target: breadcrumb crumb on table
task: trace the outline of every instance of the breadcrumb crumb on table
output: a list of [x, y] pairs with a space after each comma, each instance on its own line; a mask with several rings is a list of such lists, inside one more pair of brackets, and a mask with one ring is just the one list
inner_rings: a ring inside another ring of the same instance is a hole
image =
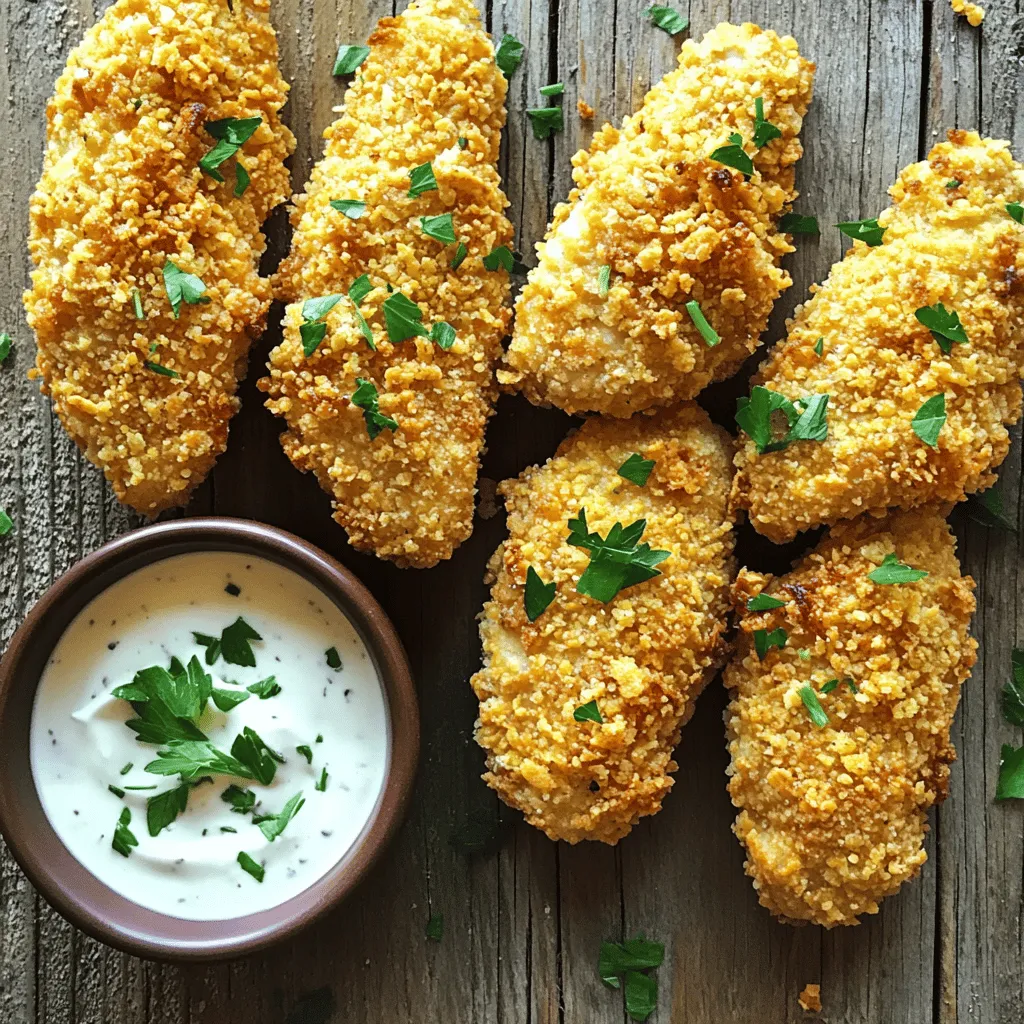
[[951, 0], [953, 13], [965, 16], [969, 24], [973, 27], [977, 27], [981, 25], [985, 16], [985, 11], [983, 7], [968, 0]]
[[[508, 510], [509, 536], [490, 561], [488, 579], [494, 586], [480, 620], [485, 663], [471, 682], [481, 705], [475, 736], [487, 755], [487, 783], [553, 840], [618, 842], [642, 816], [656, 813], [672, 784], [673, 749], [701, 691], [725, 658], [728, 592], [734, 569], [732, 521], [726, 513], [731, 439], [695, 405], [688, 402], [672, 410], [622, 421], [592, 418], [565, 441], [549, 462], [500, 485]], [[671, 552], [658, 577], [623, 590], [607, 604], [576, 592], [576, 584], [590, 560], [587, 551], [567, 544], [568, 523], [584, 506], [589, 529], [606, 537], [613, 524], [647, 520], [642, 541]], [[529, 567], [557, 587], [554, 600], [532, 624], [525, 614], [524, 589]], [[643, 488], [617, 475], [617, 470], [633, 452], [656, 463]], [[595, 700], [604, 722], [575, 721], [574, 710]]]
[[822, 1008], [820, 993], [820, 985], [809, 983], [804, 988], [798, 996], [798, 1002], [802, 1009], [807, 1012], [820, 1012]]
[[592, 120], [595, 116], [595, 109], [588, 103], [582, 99], [579, 99], [577, 103], [577, 107], [580, 118], [584, 120]]

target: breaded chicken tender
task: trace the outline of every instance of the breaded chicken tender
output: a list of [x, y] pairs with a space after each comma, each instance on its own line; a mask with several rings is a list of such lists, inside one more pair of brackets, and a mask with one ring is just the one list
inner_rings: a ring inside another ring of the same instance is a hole
[[[23, 302], [39, 346], [35, 371], [65, 428], [111, 483], [118, 498], [147, 517], [185, 502], [226, 446], [229, 422], [239, 405], [235, 392], [251, 345], [263, 330], [272, 294], [256, 270], [266, 242], [259, 228], [271, 209], [288, 197], [288, 174], [283, 162], [294, 149], [294, 138], [277, 117], [289, 91], [278, 70], [276, 37], [268, 19], [269, 0], [245, 0], [232, 12], [222, 0], [117, 0], [71, 54], [47, 108], [48, 140], [42, 177], [31, 200], [29, 249], [36, 268]], [[236, 156], [213, 169], [223, 182], [199, 169], [200, 160], [219, 142], [204, 126], [227, 118], [261, 120]], [[163, 277], [168, 261], [204, 286], [174, 314]], [[251, 183], [239, 196], [247, 173]]]
[[[733, 830], [747, 849], [746, 867], [763, 906], [788, 922], [809, 921], [828, 927], [854, 924], [918, 873], [927, 856], [923, 848], [927, 809], [946, 797], [953, 750], [949, 735], [961, 688], [974, 663], [977, 644], [967, 633], [974, 608], [973, 579], [961, 576], [952, 533], [934, 508], [840, 524], [788, 574], [778, 579], [742, 570], [732, 592], [741, 620], [737, 650], [724, 675], [733, 697], [726, 714], [731, 761], [729, 791], [739, 813]], [[868, 576], [894, 555], [902, 565], [928, 573], [914, 582], [877, 583]], [[765, 611], [747, 611], [747, 602], [761, 593], [785, 604]], [[767, 649], [760, 658], [755, 648], [759, 638]]]
[[[907, 167], [891, 190], [893, 205], [877, 218], [885, 233], [874, 248], [859, 240], [790, 321], [788, 337], [773, 350], [753, 382], [790, 399], [827, 394], [827, 441], [798, 441], [761, 456], [750, 438], [739, 448], [732, 501], [747, 510], [754, 529], [777, 542], [787, 541], [804, 529], [887, 509], [963, 500], [967, 494], [990, 487], [1010, 445], [1007, 427], [1020, 417], [1024, 363], [1024, 230], [1009, 212], [1024, 199], [1024, 169], [1012, 159], [1005, 142], [981, 139], [974, 132], [954, 131], [923, 162]], [[914, 420], [926, 402], [942, 395], [945, 417], [933, 446], [916, 432]], [[927, 306], [947, 324], [954, 313], [967, 337], [966, 343], [935, 334], [916, 317]]]
[[[497, 395], [493, 372], [511, 314], [507, 307], [510, 285], [506, 270], [487, 271], [482, 262], [495, 248], [512, 245], [512, 228], [503, 213], [507, 205], [496, 169], [507, 85], [470, 0], [417, 0], [402, 17], [383, 19], [369, 41], [371, 52], [348, 91], [342, 116], [326, 131], [327, 147], [294, 211], [294, 244], [277, 277], [278, 296], [288, 302], [283, 343], [270, 354], [270, 376], [259, 383], [270, 396], [266, 406], [288, 422], [281, 444], [296, 467], [313, 473], [333, 499], [334, 515], [354, 546], [405, 566], [428, 567], [447, 557], [471, 533], [475, 490], [485, 427]], [[307, 357], [302, 343], [303, 305], [308, 298], [347, 294], [326, 316], [327, 338]], [[372, 426], [361, 396], [376, 390], [379, 410], [394, 426]], [[409, 172], [430, 163], [438, 187], [419, 193]], [[449, 349], [425, 335], [440, 322], [454, 328], [456, 339]], [[425, 232], [449, 215], [457, 242], [446, 242]], [[372, 291], [347, 297], [348, 290], [365, 274]], [[347, 199], [366, 204], [348, 214], [329, 205]], [[374, 339], [370, 345], [359, 317], [365, 318]]]
[[[618, 842], [642, 816], [656, 813], [672, 784], [673, 749], [701, 691], [724, 659], [728, 590], [734, 571], [732, 521], [726, 510], [732, 444], [697, 405], [688, 402], [674, 409], [625, 421], [590, 419], [563, 443], [551, 461], [501, 485], [509, 513], [509, 538], [498, 548], [488, 567], [493, 590], [480, 619], [485, 666], [471, 680], [481, 704], [475, 737], [487, 754], [487, 783], [553, 840]], [[658, 565], [662, 575], [619, 591], [607, 604], [575, 590], [591, 559], [589, 550], [568, 544], [568, 521], [583, 513], [588, 530], [606, 539], [615, 525], [646, 521], [641, 540], [666, 556]], [[531, 624], [523, 601], [530, 568], [556, 590], [549, 606]], [[644, 486], [618, 475], [618, 469], [633, 454], [655, 463]], [[602, 721], [576, 720], [573, 712], [593, 701]]]
[[[794, 166], [803, 151], [797, 135], [810, 100], [814, 66], [800, 56], [795, 40], [749, 25], [722, 24], [699, 41], [684, 42], [677, 67], [649, 92], [640, 111], [625, 120], [620, 131], [608, 124], [595, 136], [589, 153], [582, 151], [573, 158], [575, 189], [557, 210], [519, 301], [514, 336], [498, 381], [522, 391], [534, 404], [554, 405], [570, 413], [594, 411], [621, 417], [694, 396], [711, 382], [730, 376], [756, 347], [776, 298], [792, 281], [778, 263], [792, 248], [777, 226], [778, 218], [795, 197]], [[755, 171], [750, 178], [710, 156], [738, 132]], [[763, 117], [782, 133], [759, 148], [754, 144], [758, 100], [763, 104]], [[708, 343], [685, 306], [694, 301], [721, 342]]]

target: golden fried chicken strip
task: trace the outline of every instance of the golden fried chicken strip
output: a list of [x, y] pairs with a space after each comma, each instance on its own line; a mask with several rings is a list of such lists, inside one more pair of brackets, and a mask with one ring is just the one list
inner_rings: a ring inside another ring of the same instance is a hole
[[[66, 429], [111, 483], [118, 498], [148, 517], [185, 502], [226, 446], [229, 422], [239, 406], [235, 394], [251, 342], [261, 334], [272, 294], [256, 270], [266, 242], [259, 228], [271, 209], [288, 197], [288, 174], [283, 162], [294, 149], [294, 138], [277, 117], [289, 91], [278, 70], [276, 37], [268, 19], [269, 0], [247, 0], [232, 13], [222, 0], [117, 0], [74, 50], [47, 106], [48, 140], [42, 177], [31, 200], [29, 249], [36, 268], [23, 301], [39, 347], [35, 372]], [[258, 118], [262, 122], [236, 156], [219, 166], [220, 182], [202, 172], [198, 162], [217, 142], [203, 127], [212, 120]], [[164, 267], [168, 260], [206, 285], [202, 304], [182, 304], [176, 320], [165, 288]], [[239, 197], [235, 163], [252, 181]]]
[[[446, 558], [471, 533], [475, 490], [485, 426], [497, 394], [493, 373], [510, 316], [508, 272], [485, 270], [482, 260], [498, 246], [512, 246], [512, 228], [503, 213], [507, 204], [496, 169], [507, 85], [494, 60], [494, 49], [470, 0], [417, 0], [402, 17], [383, 19], [370, 40], [371, 53], [348, 92], [342, 116], [326, 131], [327, 147], [294, 211], [294, 244], [276, 279], [279, 296], [293, 303], [286, 312], [284, 342], [270, 353], [270, 375], [258, 385], [270, 395], [266, 406], [288, 422], [281, 444], [296, 467], [313, 472], [334, 501], [334, 518], [346, 529], [353, 545], [404, 566], [429, 567]], [[345, 297], [327, 316], [327, 338], [311, 356], [305, 356], [301, 336], [303, 300], [345, 292], [365, 273], [373, 289], [357, 306], [372, 330], [375, 351], [364, 336], [354, 302]], [[452, 348], [387, 325], [392, 288], [420, 309], [424, 331], [443, 321], [456, 330]], [[397, 425], [370, 438], [362, 409], [351, 400], [364, 379], [379, 393], [379, 412]], [[451, 216], [457, 243], [450, 245], [426, 234], [422, 219]], [[410, 197], [411, 169], [431, 162], [438, 188]], [[365, 202], [365, 213], [355, 219], [330, 206], [332, 199]]]
[[[475, 736], [488, 755], [486, 780], [506, 803], [523, 811], [528, 821], [556, 840], [618, 842], [642, 816], [656, 813], [672, 784], [673, 750], [699, 694], [724, 659], [728, 588], [734, 571], [732, 521], [726, 511], [732, 444], [696, 404], [686, 403], [670, 410], [625, 421], [589, 419], [543, 467], [534, 467], [500, 487], [509, 511], [509, 534], [488, 565], [493, 591], [480, 620], [485, 665], [471, 681], [481, 705]], [[605, 539], [615, 523], [647, 522], [641, 541], [671, 555], [658, 566], [662, 575], [623, 590], [607, 604], [575, 590], [591, 559], [588, 551], [569, 544], [567, 522], [585, 508], [587, 528]], [[550, 606], [531, 624], [525, 612], [524, 589], [530, 567], [558, 589]], [[616, 472], [633, 453], [656, 463], [645, 486], [626, 480]], [[604, 722], [575, 721], [574, 710], [594, 700]]]
[[[746, 866], [762, 904], [782, 919], [832, 926], [856, 923], [919, 871], [925, 860], [926, 809], [945, 798], [953, 750], [949, 734], [961, 687], [975, 661], [976, 642], [967, 634], [974, 603], [972, 578], [961, 576], [951, 531], [933, 508], [840, 524], [787, 575], [777, 579], [742, 570], [733, 589], [736, 607], [742, 616], [737, 650], [724, 675], [733, 696], [726, 717], [731, 758], [729, 792], [740, 813], [733, 829], [747, 850]], [[901, 563], [929, 574], [916, 582], [881, 584], [868, 578], [893, 552]], [[786, 633], [785, 646], [757, 657], [754, 640], [780, 627]], [[747, 601], [764, 592], [785, 605], [765, 611], [747, 611]], [[810, 716], [816, 702], [828, 721], [819, 727]]]
[[[558, 208], [518, 303], [514, 336], [498, 381], [521, 390], [534, 404], [553, 405], [569, 412], [596, 411], [621, 417], [697, 395], [709, 382], [730, 376], [756, 347], [776, 297], [792, 283], [778, 261], [793, 248], [776, 228], [779, 216], [794, 198], [794, 165], [803, 151], [797, 135], [810, 100], [814, 66], [799, 55], [796, 42], [749, 24], [738, 26], [722, 23], [699, 42], [684, 42], [677, 67], [649, 92], [640, 111], [626, 119], [620, 131], [607, 124], [595, 137], [590, 150], [574, 156], [576, 188]], [[755, 169], [751, 178], [709, 157], [738, 131]], [[754, 149], [756, 100], [762, 100], [764, 117], [781, 131], [781, 137]], [[722, 342], [710, 346], [699, 331], [685, 305], [694, 300]], [[609, 277], [605, 296], [602, 269]]]
[[[788, 338], [774, 349], [753, 381], [790, 399], [828, 394], [826, 442], [794, 442], [783, 450], [760, 455], [749, 437], [739, 449], [732, 499], [735, 507], [747, 509], [755, 530], [780, 543], [804, 529], [894, 507], [910, 508], [933, 502], [954, 502], [991, 485], [1010, 444], [1006, 426], [1019, 419], [1024, 368], [1024, 230], [1007, 211], [1007, 204], [1024, 201], [1024, 169], [1012, 159], [1005, 142], [980, 139], [976, 133], [954, 131], [923, 162], [908, 167], [891, 190], [893, 205], [877, 218], [886, 231], [879, 246], [858, 241], [790, 321]], [[941, 303], [944, 311], [957, 313], [968, 343], [937, 337], [915, 317], [918, 310]], [[946, 418], [933, 448], [916, 433], [912, 422], [925, 402], [943, 394]]]

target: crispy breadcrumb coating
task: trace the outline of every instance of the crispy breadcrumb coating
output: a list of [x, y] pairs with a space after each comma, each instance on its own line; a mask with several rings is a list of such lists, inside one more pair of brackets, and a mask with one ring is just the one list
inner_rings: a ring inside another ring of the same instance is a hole
[[[475, 488], [486, 423], [497, 395], [493, 373], [510, 316], [508, 273], [483, 269], [482, 259], [498, 246], [512, 246], [512, 228], [502, 212], [508, 204], [496, 170], [507, 83], [495, 64], [492, 45], [470, 0], [419, 0], [401, 17], [383, 19], [370, 39], [371, 53], [348, 91], [342, 116], [326, 132], [326, 155], [314, 169], [305, 195], [296, 197], [294, 245], [276, 280], [279, 296], [288, 302], [283, 343], [270, 354], [270, 375], [258, 385], [270, 395], [266, 406], [288, 422], [281, 444], [296, 467], [313, 473], [333, 498], [335, 519], [348, 531], [351, 544], [405, 566], [428, 567], [447, 557], [471, 533]], [[372, 329], [377, 350], [372, 352], [360, 332], [353, 303], [346, 298], [328, 314], [328, 336], [311, 358], [304, 357], [300, 336], [302, 299], [344, 292], [364, 273], [375, 287], [359, 307]], [[391, 286], [420, 307], [426, 327], [443, 320], [456, 329], [458, 339], [448, 352], [423, 336], [392, 345], [385, 330], [382, 306]], [[380, 411], [399, 425], [370, 440], [361, 411], [350, 402], [359, 377], [373, 382], [380, 395]], [[452, 214], [455, 234], [468, 250], [463, 263], [451, 269], [459, 250], [425, 235], [420, 218]], [[411, 168], [432, 161], [439, 189], [409, 198]], [[328, 205], [337, 198], [365, 201], [366, 214], [354, 220]]]
[[980, 5], [973, 3], [968, 0], [951, 0], [953, 12], [964, 16], [972, 27], [979, 27], [985, 18], [985, 9]]
[[820, 1012], [822, 1008], [820, 993], [820, 984], [808, 983], [803, 988], [798, 997], [798, 1002], [801, 1008], [806, 1012]]
[[[726, 718], [731, 758], [729, 792], [740, 813], [733, 829], [747, 850], [746, 872], [752, 877], [761, 903], [780, 918], [831, 926], [857, 923], [860, 915], [878, 912], [878, 902], [917, 874], [927, 857], [923, 848], [928, 808], [945, 798], [954, 751], [949, 734], [961, 687], [974, 663], [977, 644], [967, 633], [974, 608], [973, 579], [961, 576], [951, 531], [933, 508], [840, 524], [787, 575], [776, 580], [743, 569], [733, 589], [736, 609], [742, 616], [737, 650], [724, 675], [733, 696]], [[868, 576], [893, 551], [901, 562], [929, 573], [916, 583], [881, 585]], [[780, 628], [789, 635], [784, 649], [772, 649], [759, 661], [752, 642], [754, 631]], [[815, 726], [799, 692], [810, 685], [829, 721], [822, 729]], [[780, 609], [748, 613], [747, 600], [763, 591], [787, 603]]]
[[[493, 590], [480, 619], [485, 665], [471, 681], [481, 705], [475, 738], [487, 752], [487, 783], [552, 839], [619, 841], [642, 816], [656, 813], [672, 784], [672, 753], [699, 693], [724, 659], [728, 588], [734, 571], [732, 522], [726, 511], [732, 446], [727, 433], [712, 425], [700, 407], [688, 402], [672, 410], [622, 421], [591, 419], [565, 441], [549, 462], [500, 485], [509, 511], [509, 539], [498, 548], [488, 567]], [[589, 561], [588, 552], [567, 543], [567, 521], [585, 507], [589, 529], [606, 537], [614, 523], [648, 522], [642, 540], [671, 553], [657, 578], [624, 590], [607, 605], [574, 590]], [[557, 582], [555, 599], [533, 624], [528, 621], [523, 604], [527, 568], [532, 566], [545, 583]], [[632, 452], [657, 463], [643, 488], [616, 475]], [[604, 724], [574, 721], [574, 709], [594, 699]]]
[[[954, 131], [923, 162], [907, 167], [891, 190], [893, 205], [877, 218], [886, 229], [881, 245], [871, 247], [858, 240], [788, 324], [788, 338], [774, 349], [753, 381], [790, 398], [828, 393], [828, 440], [793, 443], [783, 450], [759, 456], [749, 437], [739, 448], [732, 501], [747, 510], [754, 529], [779, 543], [808, 528], [896, 506], [908, 508], [935, 502], [954, 502], [991, 485], [1010, 444], [1006, 426], [1019, 419], [1024, 368], [1024, 276], [1023, 229], [1005, 208], [1024, 199], [1024, 170], [1011, 158], [1006, 142], [979, 139], [976, 133]], [[916, 320], [916, 310], [939, 303], [957, 313], [969, 339], [944, 354], [929, 329]], [[947, 419], [934, 449], [917, 437], [910, 423], [926, 400], [944, 393]], [[822, 356], [813, 350], [820, 337]]]
[[[557, 209], [545, 241], [537, 246], [539, 261], [518, 301], [514, 337], [498, 381], [520, 389], [535, 404], [551, 404], [570, 412], [595, 411], [622, 417], [694, 396], [710, 382], [730, 376], [756, 347], [776, 297], [792, 283], [778, 261], [793, 249], [775, 224], [794, 197], [794, 166], [803, 151], [797, 135], [811, 97], [814, 65], [800, 57], [795, 40], [749, 25], [722, 24], [698, 42], [683, 43], [678, 67], [649, 92], [639, 113], [626, 119], [620, 131], [608, 124], [596, 134], [590, 149], [573, 157], [575, 189]], [[756, 170], [751, 179], [708, 157], [739, 131]], [[765, 116], [783, 135], [756, 151], [752, 143], [756, 99], [762, 98]], [[722, 342], [710, 348], [696, 328], [684, 304], [695, 299]], [[602, 298], [599, 275], [602, 266], [610, 267], [610, 289]]]
[[[117, 0], [71, 54], [47, 108], [48, 140], [42, 177], [31, 201], [29, 250], [37, 268], [23, 302], [39, 346], [35, 371], [66, 429], [110, 481], [118, 498], [148, 517], [185, 502], [226, 446], [229, 422], [240, 404], [235, 396], [251, 342], [262, 333], [271, 298], [269, 284], [256, 273], [266, 242], [259, 228], [271, 209], [288, 197], [288, 174], [283, 162], [294, 149], [294, 138], [277, 117], [289, 91], [278, 70], [276, 37], [268, 19], [269, 0], [247, 0], [232, 13], [222, 0]], [[216, 144], [203, 125], [216, 119], [258, 117], [263, 123], [238, 154], [252, 181], [242, 197], [235, 197], [235, 159], [220, 166], [224, 184], [202, 173], [198, 160]], [[168, 258], [206, 284], [207, 304], [185, 305], [174, 320], [161, 273]], [[172, 378], [145, 367], [147, 361], [179, 374]], [[133, 302], [136, 288], [145, 319], [138, 319]]]

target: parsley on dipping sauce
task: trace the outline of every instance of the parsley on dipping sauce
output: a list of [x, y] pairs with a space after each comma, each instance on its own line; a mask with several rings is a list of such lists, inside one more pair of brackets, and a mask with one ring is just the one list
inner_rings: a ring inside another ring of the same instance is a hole
[[241, 850], [237, 856], [237, 861], [244, 871], [251, 875], [257, 882], [263, 883], [265, 875], [265, 869], [248, 854]]
[[765, 593], [761, 593], [748, 599], [746, 607], [750, 611], [756, 612], [775, 609], [785, 606], [786, 602]]
[[885, 556], [881, 564], [868, 573], [868, 578], [873, 582], [880, 585], [892, 585], [912, 583], [929, 576], [927, 571], [912, 568], [899, 560], [894, 552], [889, 552]]
[[121, 812], [115, 828], [112, 843], [113, 850], [125, 858], [129, 857], [133, 848], [138, 846], [138, 840], [129, 828], [132, 818], [130, 809], [125, 807]]
[[816, 235], [821, 234], [816, 216], [805, 216], [790, 212], [779, 218], [778, 227], [781, 232], [796, 235]]
[[413, 168], [409, 174], [411, 186], [408, 192], [408, 198], [416, 198], [428, 191], [439, 190], [431, 162]]
[[315, 790], [319, 792], [325, 792], [329, 777], [327, 770], [325, 767], [322, 771], [320, 779], [315, 784]]
[[296, 747], [296, 752], [303, 756], [307, 760], [307, 764], [311, 764], [313, 756], [312, 748], [308, 745], [300, 745]]
[[601, 979], [606, 986], [617, 989], [623, 986], [627, 1013], [632, 1021], [645, 1021], [655, 1009], [657, 1000], [657, 983], [655, 978], [646, 972], [661, 965], [664, 958], [664, 945], [639, 936], [622, 944], [603, 942], [600, 949], [598, 968]]
[[257, 825], [268, 841], [272, 842], [281, 835], [292, 818], [301, 810], [306, 802], [300, 792], [288, 800], [281, 812], [275, 815], [262, 815], [254, 816], [253, 823]]
[[211, 302], [206, 293], [206, 287], [204, 283], [198, 276], [181, 270], [172, 260], [168, 258], [163, 268], [163, 276], [166, 293], [175, 319], [179, 319], [182, 302], [193, 305]]
[[112, 785], [108, 785], [108, 791], [120, 799], [123, 799], [125, 795], [125, 790], [119, 788]]
[[915, 317], [921, 324], [929, 329], [934, 339], [944, 354], [950, 354], [954, 343], [968, 343], [968, 338], [960, 320], [957, 312], [945, 308], [940, 301], [933, 306], [926, 306], [916, 310]]
[[377, 389], [373, 382], [364, 378], [356, 378], [357, 387], [350, 400], [352, 405], [362, 410], [368, 435], [371, 441], [376, 439], [385, 428], [392, 431], [397, 430], [399, 425], [397, 421], [379, 412], [379, 397]]
[[759, 150], [769, 142], [782, 136], [781, 129], [764, 118], [764, 106], [762, 97], [756, 97], [755, 102], [755, 125], [752, 142]]
[[865, 219], [860, 221], [846, 222], [841, 222], [836, 225], [843, 234], [852, 239], [862, 241], [871, 247], [881, 244], [886, 228], [880, 227], [877, 219]]
[[240, 596], [241, 590], [237, 584], [229, 583], [224, 588], [225, 592], [231, 596]]
[[763, 661], [771, 649], [776, 648], [781, 649], [786, 646], [788, 635], [784, 628], [780, 627], [772, 630], [758, 629], [753, 632], [754, 644], [759, 660]]
[[251, 641], [259, 641], [263, 638], [240, 616], [230, 625], [224, 628], [219, 638], [195, 632], [192, 635], [197, 644], [206, 648], [205, 660], [207, 665], [213, 665], [222, 654], [226, 663], [255, 668], [256, 662], [251, 646]]
[[601, 725], [604, 721], [595, 699], [588, 702], [579, 706], [574, 710], [573, 715], [574, 720], [578, 722], [593, 722]]
[[282, 692], [282, 688], [276, 681], [275, 676], [270, 676], [246, 687], [247, 691], [257, 696], [262, 700], [265, 700], [276, 696]]
[[443, 936], [443, 916], [439, 914], [435, 914], [430, 917], [425, 930], [425, 938], [435, 941], [440, 942]]
[[684, 305], [691, 320], [704, 340], [708, 347], [713, 347], [721, 343], [721, 338], [708, 322], [696, 300], [691, 300]]
[[644, 459], [639, 453], [632, 453], [616, 471], [619, 476], [641, 487], [645, 486], [656, 464], [655, 460]]
[[646, 520], [637, 520], [625, 528], [617, 521], [604, 539], [599, 534], [589, 532], [585, 508], [581, 508], [577, 518], [568, 520], [569, 533], [568, 544], [590, 551], [590, 562], [577, 582], [576, 591], [605, 603], [610, 602], [623, 590], [661, 575], [654, 567], [671, 556], [671, 552], [663, 550], [652, 550], [648, 543], [637, 545], [646, 528]]
[[1006, 204], [1006, 209], [1012, 219], [1019, 223], [1024, 223], [1024, 205], [1017, 202], [1013, 202]]
[[545, 584], [540, 576], [531, 565], [527, 570], [524, 598], [524, 607], [528, 619], [532, 624], [547, 609], [555, 597], [556, 589], [556, 582]]
[[431, 217], [423, 216], [419, 219], [424, 234], [444, 244], [453, 244], [457, 241], [454, 229], [452, 213], [446, 213]]
[[[239, 119], [231, 117], [205, 123], [206, 131], [217, 141], [213, 148], [200, 159], [199, 166], [202, 171], [216, 181], [223, 183], [225, 180], [218, 169], [221, 165], [237, 153], [255, 132], [262, 122], [262, 118], [258, 117]], [[244, 185], [236, 179], [236, 194], [240, 195], [244, 190]], [[243, 183], [248, 184], [247, 174]]]
[[303, 321], [300, 327], [300, 335], [304, 354], [308, 359], [315, 352], [326, 336], [327, 326], [324, 319], [343, 297], [340, 293], [305, 300], [301, 310]]
[[483, 257], [483, 264], [485, 269], [489, 271], [495, 271], [501, 269], [511, 272], [513, 268], [515, 260], [512, 251], [506, 246], [500, 246], [493, 249], [487, 256]]
[[926, 400], [919, 409], [911, 421], [911, 426], [915, 434], [927, 445], [934, 448], [938, 448], [938, 437], [946, 421], [945, 394], [941, 393]]
[[564, 127], [563, 109], [559, 106], [526, 109], [526, 113], [530, 121], [534, 137], [539, 140], [545, 140], [563, 131]]
[[798, 692], [812, 722], [818, 728], [824, 728], [828, 723], [829, 719], [823, 708], [817, 695], [810, 685], [803, 685]]
[[[740, 398], [737, 402], [736, 423], [754, 442], [760, 455], [783, 450], [795, 441], [824, 441], [828, 438], [827, 417], [828, 395], [814, 395], [807, 398], [791, 401], [782, 395], [762, 386], [754, 386], [749, 398]], [[788, 431], [782, 439], [775, 440], [772, 428], [772, 415], [778, 411], [785, 416], [789, 427]]]
[[525, 53], [525, 46], [514, 36], [510, 34], [505, 34], [499, 43], [495, 53], [495, 63], [507, 79], [519, 68]]
[[357, 220], [365, 214], [367, 207], [365, 202], [354, 199], [338, 199], [331, 200], [329, 205], [334, 209], [342, 213], [350, 219]]
[[738, 133], [734, 133], [729, 136], [729, 143], [719, 147], [712, 152], [709, 158], [713, 161], [720, 163], [738, 170], [748, 178], [754, 174], [754, 167], [751, 157], [743, 150], [742, 138]]
[[688, 26], [688, 19], [670, 7], [663, 5], [653, 5], [644, 12], [644, 16], [648, 18], [654, 26], [662, 29], [670, 35], [674, 36], [684, 31]]
[[339, 653], [335, 647], [330, 647], [325, 653], [327, 665], [334, 671], [338, 671], [342, 669], [342, 661]]
[[370, 48], [364, 45], [342, 44], [337, 53], [332, 75], [338, 77], [354, 73], [365, 61], [370, 54]]
[[0, 537], [5, 536], [10, 533], [13, 528], [13, 521], [4, 508], [0, 507]]
[[256, 803], [256, 795], [252, 790], [239, 788], [236, 784], [231, 784], [221, 793], [221, 799], [225, 802], [231, 804], [231, 812], [246, 815], [254, 810]]
[[151, 798], [147, 802], [147, 824], [150, 837], [156, 837], [165, 828], [174, 822], [180, 813], [186, 810], [189, 792], [191, 787], [187, 782], [180, 786]]

